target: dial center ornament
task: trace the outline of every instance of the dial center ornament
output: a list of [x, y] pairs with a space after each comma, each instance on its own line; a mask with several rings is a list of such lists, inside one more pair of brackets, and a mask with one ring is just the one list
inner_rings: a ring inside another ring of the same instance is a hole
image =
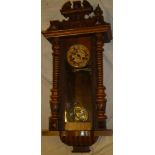
[[81, 44], [74, 44], [76, 45], [72, 45], [67, 52], [67, 60], [68, 62], [72, 67], [79, 68], [85, 67], [87, 65], [90, 58], [90, 53], [87, 47]]

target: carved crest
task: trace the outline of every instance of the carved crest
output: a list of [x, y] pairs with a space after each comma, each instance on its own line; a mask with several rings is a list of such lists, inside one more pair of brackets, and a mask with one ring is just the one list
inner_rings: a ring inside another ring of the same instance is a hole
[[103, 32], [104, 34], [104, 42], [107, 43], [112, 39], [110, 24], [104, 21], [103, 12], [100, 7], [99, 4], [94, 10], [93, 8], [87, 0], [82, 1], [84, 2], [78, 1], [73, 1], [73, 3], [72, 3], [69, 1], [65, 3], [62, 7], [60, 11], [61, 13], [66, 19], [62, 21], [56, 20], [50, 21], [50, 25], [48, 29], [42, 33], [48, 38], [50, 37], [50, 38], [58, 36], [75, 35], [88, 33], [92, 33]]
[[93, 10], [93, 8], [87, 0], [82, 1], [84, 2], [78, 1], [74, 1], [72, 5], [70, 1], [69, 1], [65, 3], [60, 11], [61, 13], [66, 19], [61, 22], [57, 20], [53, 21], [50, 22], [51, 25], [50, 26], [48, 29], [49, 30], [60, 30], [77, 27], [77, 26], [80, 27], [92, 26], [102, 24], [106, 24], [108, 23], [104, 22], [103, 12], [98, 4], [95, 10]]

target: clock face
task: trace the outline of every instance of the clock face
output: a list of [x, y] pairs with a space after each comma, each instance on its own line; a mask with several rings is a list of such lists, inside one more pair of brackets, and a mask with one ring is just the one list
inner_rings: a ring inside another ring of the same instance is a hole
[[87, 47], [81, 44], [74, 44], [76, 45], [72, 45], [67, 52], [67, 60], [68, 62], [72, 67], [79, 68], [85, 67], [87, 65], [90, 58], [90, 53]]

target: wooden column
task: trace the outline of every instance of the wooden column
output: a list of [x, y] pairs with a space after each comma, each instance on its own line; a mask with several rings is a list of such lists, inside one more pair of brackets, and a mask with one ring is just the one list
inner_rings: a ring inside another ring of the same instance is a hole
[[97, 128], [100, 129], [105, 129], [106, 127], [106, 121], [105, 121], [107, 117], [105, 114], [106, 103], [107, 99], [106, 101], [105, 87], [103, 85], [103, 44], [104, 46], [103, 34], [101, 33], [97, 33], [96, 36], [96, 60], [97, 76], [97, 85], [96, 96], [97, 112]]
[[51, 97], [50, 95], [51, 99], [50, 102], [51, 110], [51, 114], [52, 116], [50, 117], [49, 124], [49, 130], [58, 130], [59, 128], [58, 119], [59, 121], [59, 95], [58, 84], [60, 72], [60, 51], [59, 38], [54, 38], [52, 42], [53, 48], [52, 46], [53, 52], [53, 88], [51, 90]]

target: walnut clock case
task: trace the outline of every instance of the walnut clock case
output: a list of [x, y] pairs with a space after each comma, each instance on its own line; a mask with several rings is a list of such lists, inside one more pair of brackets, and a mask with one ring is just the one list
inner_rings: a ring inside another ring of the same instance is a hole
[[58, 135], [63, 143], [73, 147], [73, 152], [88, 152], [90, 151], [89, 147], [96, 142], [99, 136], [111, 136], [113, 131], [106, 129], [106, 119], [107, 117], [105, 113], [106, 105], [106, 99], [105, 88], [103, 84], [103, 49], [104, 43], [110, 42], [112, 38], [110, 24], [104, 21], [103, 13], [99, 5], [94, 9], [87, 0], [82, 1], [74, 1], [72, 5], [70, 0], [63, 5], [60, 12], [67, 19], [62, 21], [50, 21], [50, 26], [47, 30], [42, 32], [42, 33], [52, 45], [53, 53], [53, 85], [51, 91], [51, 98], [50, 103], [51, 111], [51, 115], [49, 119], [49, 130], [42, 130], [42, 135], [47, 136]]

